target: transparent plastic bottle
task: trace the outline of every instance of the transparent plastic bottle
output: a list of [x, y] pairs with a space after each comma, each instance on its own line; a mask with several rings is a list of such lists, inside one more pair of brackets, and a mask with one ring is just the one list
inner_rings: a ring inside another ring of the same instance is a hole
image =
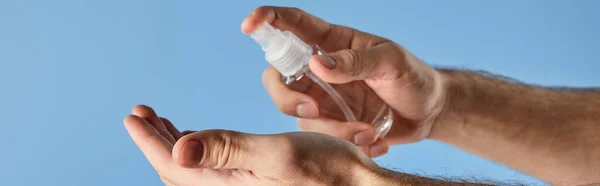
[[[385, 136], [391, 127], [393, 120], [393, 113], [390, 107], [368, 87], [362, 81], [358, 81], [345, 84], [330, 84], [322, 80], [310, 71], [308, 67], [308, 61], [313, 54], [314, 48], [306, 43], [289, 31], [282, 31], [272, 27], [269, 23], [265, 22], [262, 26], [252, 33], [250, 35], [261, 47], [265, 54], [265, 59], [276, 69], [282, 74], [282, 80], [289, 86], [296, 84], [310, 85], [308, 87], [304, 85], [304, 89], [310, 88], [312, 93], [321, 95], [316, 95], [308, 94], [311, 96], [318, 96], [319, 108], [320, 114], [324, 114], [328, 117], [342, 121], [360, 121], [373, 124], [379, 137]], [[319, 53], [325, 53], [316, 46], [315, 47]], [[319, 86], [311, 86], [315, 84]]]

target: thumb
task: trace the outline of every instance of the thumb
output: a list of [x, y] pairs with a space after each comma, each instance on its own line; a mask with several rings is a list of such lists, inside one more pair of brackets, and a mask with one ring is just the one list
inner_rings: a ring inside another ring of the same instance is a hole
[[373, 78], [386, 78], [400, 77], [401, 71], [405, 65], [403, 54], [395, 44], [391, 42], [387, 42], [365, 49], [351, 49], [341, 50], [336, 52], [313, 56], [310, 60], [309, 63], [310, 68], [313, 73], [325, 81], [330, 83], [341, 84], [359, 80], [363, 80]]
[[266, 136], [257, 135], [225, 130], [208, 130], [192, 133], [184, 136], [177, 141], [173, 149], [173, 158], [179, 165], [192, 168], [199, 167], [203, 167], [217, 169], [238, 169], [253, 170], [257, 163], [264, 163], [265, 158], [269, 158], [267, 153], [260, 153], [265, 150], [265, 146], [268, 146], [269, 140], [264, 139]]

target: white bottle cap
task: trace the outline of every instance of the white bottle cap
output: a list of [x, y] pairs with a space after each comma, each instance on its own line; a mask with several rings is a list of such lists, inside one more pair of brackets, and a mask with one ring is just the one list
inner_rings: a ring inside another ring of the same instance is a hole
[[271, 26], [269, 23], [265, 22], [262, 26], [249, 35], [261, 46], [261, 47], [265, 54], [265, 59], [284, 76], [289, 77], [295, 75], [305, 67], [308, 63], [308, 61], [312, 55], [312, 47], [304, 42], [292, 33], [288, 31], [283, 32]]

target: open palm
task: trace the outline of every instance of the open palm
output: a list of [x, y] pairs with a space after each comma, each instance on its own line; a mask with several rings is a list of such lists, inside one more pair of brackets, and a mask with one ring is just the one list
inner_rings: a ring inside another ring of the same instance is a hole
[[172, 152], [175, 144], [183, 135], [170, 121], [165, 118], [159, 118], [155, 112], [150, 108], [146, 106], [138, 106], [133, 109], [132, 114], [124, 119], [124, 123], [132, 138], [152, 165], [156, 170], [164, 184], [170, 186], [183, 186], [202, 185], [198, 183], [214, 183], [210, 185], [231, 185], [227, 183], [255, 177], [249, 171], [245, 170], [236, 170], [232, 169], [218, 170], [207, 168], [197, 168], [193, 169], [181, 167], [178, 160], [174, 159]]
[[341, 139], [318, 133], [300, 132], [266, 135], [259, 135], [223, 130], [209, 130], [183, 134], [167, 119], [158, 117], [156, 113], [149, 107], [141, 105], [134, 108], [131, 115], [125, 118], [124, 123], [130, 135], [157, 172], [164, 183], [169, 186], [214, 186], [237, 185], [325, 185], [357, 183], [355, 179], [364, 178], [380, 168], [351, 143]]

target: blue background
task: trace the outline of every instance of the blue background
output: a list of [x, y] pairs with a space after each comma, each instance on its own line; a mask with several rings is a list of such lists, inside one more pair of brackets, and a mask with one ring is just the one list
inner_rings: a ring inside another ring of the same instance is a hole
[[[99, 185], [162, 185], [154, 171], [127, 134], [121, 122], [135, 104], [148, 104], [170, 119], [181, 129], [197, 129], [222, 128], [254, 133], [276, 133], [298, 130], [294, 119], [279, 113], [262, 87], [261, 75], [267, 64], [258, 45], [240, 31], [241, 21], [255, 8], [261, 5], [296, 6], [331, 22], [350, 26], [389, 38], [405, 46], [430, 64], [460, 68], [483, 69], [535, 84], [569, 86], [600, 86], [599, 69], [600, 34], [599, 17], [600, 1], [589, 0], [569, 1], [550, 0], [452, 1], [255, 1], [216, 1], [182, 0], [176, 1], [126, 0], [56, 0], [52, 1], [1, 0], [0, 7], [0, 113], [2, 124], [0, 131], [0, 179], [3, 185]], [[375, 160], [383, 166], [406, 172], [445, 177], [477, 178], [542, 184], [536, 180], [504, 167], [434, 141], [425, 141], [415, 144], [393, 147], [390, 153]]]

